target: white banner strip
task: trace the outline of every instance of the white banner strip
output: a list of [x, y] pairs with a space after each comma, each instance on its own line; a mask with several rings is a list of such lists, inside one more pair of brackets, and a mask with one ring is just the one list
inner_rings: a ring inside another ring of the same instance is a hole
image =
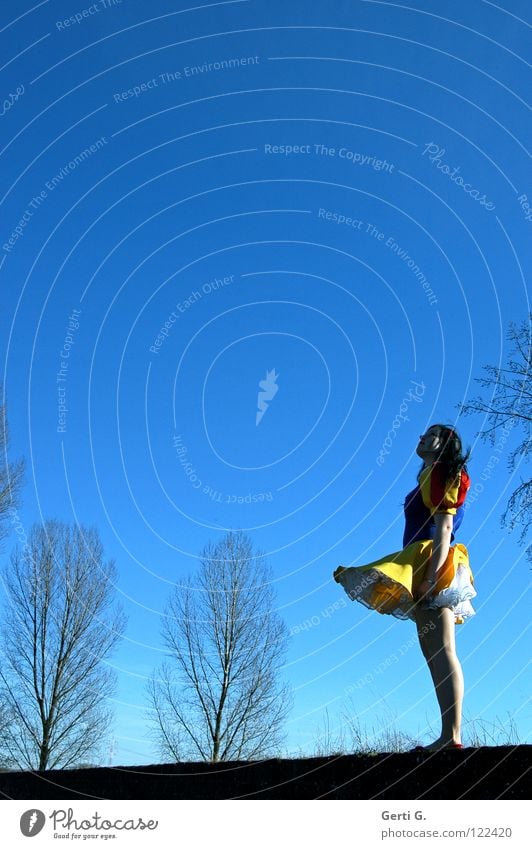
[[273, 841], [282, 846], [326, 847], [336, 845], [374, 847], [419, 845], [420, 849], [430, 846], [478, 847], [487, 837], [490, 846], [523, 848], [529, 841], [529, 826], [525, 829], [527, 801], [372, 801], [299, 801], [239, 800], [231, 801], [133, 800], [53, 801], [0, 801], [2, 845], [11, 847], [56, 847], [65, 842], [96, 845], [158, 847], [192, 845], [196, 848], [271, 849]]

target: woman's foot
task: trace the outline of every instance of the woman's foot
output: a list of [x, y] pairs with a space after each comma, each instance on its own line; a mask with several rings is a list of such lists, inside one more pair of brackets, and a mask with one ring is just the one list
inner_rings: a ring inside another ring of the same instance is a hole
[[416, 750], [422, 750], [430, 752], [435, 752], [444, 749], [459, 749], [464, 747], [461, 742], [455, 739], [449, 740], [444, 740], [440, 738], [437, 740], [427, 746], [421, 747], [416, 747]]

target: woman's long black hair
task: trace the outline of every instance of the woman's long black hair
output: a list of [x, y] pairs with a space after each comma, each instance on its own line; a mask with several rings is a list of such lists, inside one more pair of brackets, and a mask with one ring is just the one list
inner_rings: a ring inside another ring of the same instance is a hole
[[437, 460], [443, 464], [445, 471], [446, 481], [454, 480], [463, 467], [467, 471], [466, 464], [470, 457], [470, 448], [464, 455], [461, 439], [455, 428], [451, 425], [443, 424], [434, 424], [429, 426], [432, 431], [437, 429], [443, 444], [439, 454]]

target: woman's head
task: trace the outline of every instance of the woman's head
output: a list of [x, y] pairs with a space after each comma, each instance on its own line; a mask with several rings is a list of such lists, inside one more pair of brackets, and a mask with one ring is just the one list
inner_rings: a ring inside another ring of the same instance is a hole
[[468, 460], [470, 455], [469, 450], [464, 456], [461, 439], [454, 426], [442, 424], [432, 424], [420, 437], [416, 452], [426, 463], [431, 463], [437, 460], [443, 463], [448, 478], [455, 477]]

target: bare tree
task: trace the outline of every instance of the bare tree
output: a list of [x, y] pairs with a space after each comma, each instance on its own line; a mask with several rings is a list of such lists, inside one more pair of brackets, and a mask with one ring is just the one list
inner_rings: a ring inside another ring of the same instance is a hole
[[8, 533], [6, 522], [7, 515], [11, 514], [13, 521], [17, 521], [18, 517], [16, 509], [19, 503], [19, 496], [24, 470], [24, 463], [22, 459], [11, 463], [8, 458], [9, 434], [6, 406], [4, 402], [0, 397], [0, 540], [6, 537]]
[[149, 683], [149, 697], [156, 737], [163, 755], [179, 760], [188, 758], [215, 761], [258, 758], [273, 753], [280, 744], [283, 723], [291, 706], [290, 690], [279, 678], [288, 638], [286, 625], [275, 610], [270, 568], [266, 564], [263, 553], [254, 551], [250, 538], [240, 531], [230, 531], [216, 544], [210, 543], [203, 549], [196, 581], [190, 579], [173, 591], [166, 608], [162, 636], [170, 657]]
[[20, 767], [42, 770], [75, 765], [97, 751], [108, 730], [112, 717], [105, 703], [114, 686], [114, 672], [103, 663], [122, 635], [126, 618], [114, 604], [115, 567], [112, 561], [104, 562], [102, 544], [96, 529], [70, 526], [56, 521], [48, 521], [41, 525], [34, 525], [23, 548], [17, 547], [4, 574], [7, 596], [4, 617], [2, 663], [0, 670], [3, 703], [9, 719], [0, 735], [0, 749], [5, 760]]
[[[26, 536], [18, 515], [17, 508], [19, 504], [20, 492], [24, 470], [24, 463], [22, 459], [12, 463], [8, 458], [9, 440], [9, 434], [6, 405], [3, 396], [3, 391], [0, 386], [1, 395], [0, 400], [0, 542], [9, 534], [8, 517], [11, 521], [14, 530]], [[0, 690], [0, 735], [9, 722], [9, 713], [3, 702], [2, 695]], [[0, 750], [0, 764], [4, 765], [4, 759]]]
[[[483, 414], [489, 425], [478, 433], [479, 437], [494, 446], [497, 441], [502, 447], [515, 427], [520, 434], [518, 444], [508, 456], [508, 471], [512, 474], [523, 459], [527, 463], [532, 451], [532, 387], [530, 382], [532, 365], [531, 313], [528, 319], [517, 325], [511, 322], [508, 337], [513, 346], [505, 368], [488, 365], [484, 366], [487, 377], [475, 378], [477, 382], [492, 394], [488, 397], [479, 396], [458, 407], [463, 415]], [[522, 545], [527, 542], [529, 528], [532, 521], [532, 480], [521, 477], [520, 483], [512, 493], [502, 518], [502, 524], [512, 530], [517, 526], [521, 527], [519, 540]], [[532, 548], [528, 548], [528, 556], [532, 560]]]

